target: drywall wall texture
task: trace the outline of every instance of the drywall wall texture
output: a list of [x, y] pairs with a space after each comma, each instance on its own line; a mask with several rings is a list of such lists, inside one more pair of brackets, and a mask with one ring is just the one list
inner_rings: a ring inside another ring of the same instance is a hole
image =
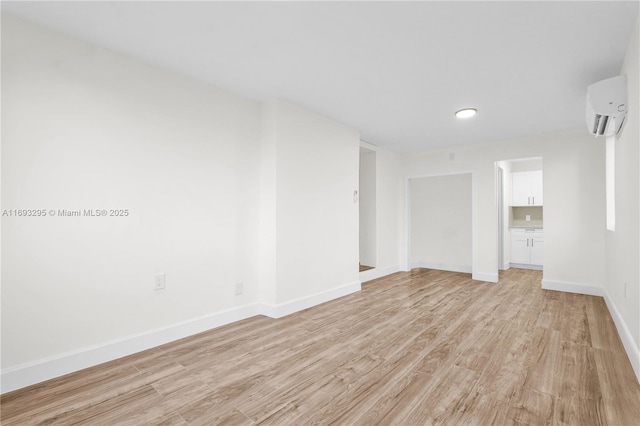
[[403, 204], [404, 183], [399, 168], [399, 155], [383, 149], [376, 149], [377, 166], [376, 175], [376, 186], [377, 192], [376, 205], [377, 268], [382, 271], [386, 270], [393, 271], [399, 269], [402, 250], [401, 243]]
[[475, 215], [472, 224], [472, 239], [473, 274], [476, 278], [497, 281], [497, 238], [496, 161], [521, 158], [543, 157], [545, 203], [544, 207], [545, 247], [544, 279], [593, 287], [604, 288], [604, 144], [593, 140], [586, 130], [560, 134], [546, 135], [474, 147], [467, 146], [445, 151], [435, 151], [403, 158], [402, 174], [408, 178], [422, 176], [472, 172], [474, 191], [472, 209]]
[[[252, 153], [258, 148], [259, 104], [7, 16], [2, 16], [2, 175], [2, 209], [46, 209], [47, 217], [3, 217], [2, 288], [2, 362], [5, 367], [159, 328], [208, 313], [255, 301], [255, 262], [243, 248], [257, 231], [257, 221], [249, 219], [249, 204], [258, 194], [250, 185], [257, 161]], [[153, 274], [166, 273], [166, 290], [153, 292]], [[233, 285], [241, 280], [246, 285], [246, 293], [236, 297]], [[107, 217], [86, 216], [85, 210], [106, 210]], [[119, 216], [111, 216], [111, 210], [122, 210]], [[80, 217], [62, 214], [80, 211]]]
[[543, 163], [542, 159], [522, 159], [524, 160], [511, 161], [511, 172], [517, 172], [532, 171], [543, 170]]
[[[640, 134], [640, 113], [639, 32], [637, 22], [620, 72], [627, 75], [629, 102], [629, 109], [623, 131], [615, 140], [615, 196], [616, 210], [615, 231], [606, 231], [606, 290], [621, 315], [635, 342], [637, 355], [640, 355], [640, 183], [640, 150], [639, 146]], [[636, 373], [640, 378], [640, 365], [635, 365]]]
[[358, 272], [358, 233], [359, 205], [353, 194], [358, 188], [359, 149], [360, 137], [359, 132], [325, 117], [283, 101], [269, 102], [266, 108], [274, 110], [267, 114], [276, 122], [272, 127], [275, 132], [275, 190], [276, 282], [275, 303], [279, 304], [346, 285], [359, 285]]
[[410, 232], [410, 267], [424, 267], [461, 272], [471, 272], [472, 259], [471, 254], [472, 241], [471, 237], [472, 207], [471, 174], [458, 174], [454, 175], [427, 177], [410, 179], [410, 222], [409, 226]]
[[[46, 217], [2, 217], [2, 365], [3, 391], [40, 381], [257, 313], [278, 316], [358, 290], [358, 205], [352, 198], [358, 184], [359, 132], [332, 120], [283, 101], [258, 103], [6, 15], [2, 15], [2, 209], [44, 209]], [[165, 290], [154, 291], [154, 274], [165, 273]]]

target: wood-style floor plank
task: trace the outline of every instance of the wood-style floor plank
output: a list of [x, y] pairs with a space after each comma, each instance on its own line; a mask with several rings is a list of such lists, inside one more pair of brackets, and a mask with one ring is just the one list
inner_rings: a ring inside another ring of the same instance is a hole
[[417, 269], [364, 283], [362, 291], [279, 319], [257, 316], [79, 372], [3, 395], [0, 401], [2, 425], [56, 424], [61, 425], [201, 425], [224, 424], [251, 425], [366, 425], [373, 424], [412, 425], [432, 424], [499, 425], [640, 425], [640, 389], [603, 298], [541, 290], [541, 272], [515, 269], [501, 272], [499, 284], [472, 281], [468, 274], [422, 269]]

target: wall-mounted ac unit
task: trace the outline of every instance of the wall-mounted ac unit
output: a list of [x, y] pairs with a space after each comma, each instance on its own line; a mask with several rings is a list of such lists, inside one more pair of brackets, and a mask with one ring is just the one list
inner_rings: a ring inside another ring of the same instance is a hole
[[608, 136], [616, 134], [620, 131], [626, 115], [627, 109], [627, 88], [626, 75], [622, 75], [600, 81], [589, 86], [587, 92], [586, 119], [587, 127], [590, 133], [596, 136]]

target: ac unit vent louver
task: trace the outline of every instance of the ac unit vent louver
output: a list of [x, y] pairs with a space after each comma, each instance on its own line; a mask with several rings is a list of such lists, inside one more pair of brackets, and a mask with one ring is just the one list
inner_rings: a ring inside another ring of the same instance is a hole
[[587, 92], [586, 119], [588, 130], [596, 136], [609, 136], [619, 133], [625, 118], [627, 110], [627, 91], [626, 76], [623, 75], [600, 81], [589, 86]]
[[598, 136], [604, 135], [605, 133], [606, 126], [609, 118], [608, 116], [603, 116], [599, 114], [595, 114], [595, 120], [594, 127], [592, 131], [592, 133]]

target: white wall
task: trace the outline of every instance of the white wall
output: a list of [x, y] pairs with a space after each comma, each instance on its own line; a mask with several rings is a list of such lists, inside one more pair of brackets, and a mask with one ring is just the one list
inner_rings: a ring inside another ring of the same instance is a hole
[[353, 192], [358, 189], [359, 132], [325, 117], [283, 101], [274, 101], [265, 107], [273, 110], [275, 137], [276, 187], [275, 192], [276, 218], [275, 222], [276, 244], [276, 283], [275, 302], [279, 304], [344, 287], [359, 286], [358, 271], [358, 226], [359, 214], [358, 203], [353, 200]]
[[640, 150], [638, 144], [640, 137], [640, 104], [639, 41], [638, 22], [636, 25], [621, 72], [627, 75], [629, 100], [629, 112], [623, 132], [615, 142], [615, 186], [616, 220], [615, 231], [606, 231], [606, 290], [615, 310], [619, 312], [621, 321], [618, 325], [618, 330], [622, 337], [639, 380], [640, 381], [640, 226]]
[[263, 104], [261, 114], [260, 157], [259, 180], [259, 230], [258, 241], [260, 288], [260, 299], [267, 303], [276, 305], [277, 279], [277, 231], [276, 227], [277, 209], [277, 138], [276, 129], [277, 121], [276, 117], [277, 109], [272, 102]]
[[[280, 100], [261, 104], [2, 14], [2, 209], [82, 210], [87, 209], [128, 209], [128, 217], [2, 217], [2, 392], [96, 364], [258, 313], [277, 317], [358, 290], [358, 204], [352, 198], [358, 183], [359, 132], [334, 121]], [[153, 291], [153, 274], [166, 273], [166, 290]], [[242, 294], [235, 295], [237, 283], [242, 283]]]
[[377, 269], [383, 271], [394, 271], [400, 269], [401, 243], [401, 236], [403, 227], [402, 216], [404, 184], [399, 169], [400, 160], [398, 155], [383, 149], [377, 149], [376, 153], [377, 157], [376, 185], [377, 189], [377, 216]]
[[[257, 276], [250, 241], [258, 231], [249, 206], [256, 201], [255, 175], [259, 104], [176, 75], [2, 15], [2, 150], [2, 209], [128, 209], [129, 217], [77, 217], [3, 218], [2, 289], [2, 363], [6, 367], [154, 329], [256, 300]], [[161, 272], [166, 273], [167, 290], [154, 293], [152, 275]], [[246, 294], [234, 296], [235, 282], [244, 281]]]
[[377, 246], [376, 229], [377, 225], [376, 220], [376, 162], [376, 152], [365, 148], [360, 148], [359, 196], [359, 240], [360, 264], [370, 266], [376, 266], [377, 258], [376, 250]]
[[[480, 146], [468, 146], [445, 151], [435, 151], [404, 158], [402, 173], [405, 177], [472, 172], [476, 194], [472, 205], [476, 216], [473, 226], [473, 278], [497, 282], [497, 222], [495, 162], [515, 158], [543, 157], [545, 205], [545, 256], [544, 279], [548, 282], [573, 283], [590, 287], [602, 288], [604, 284], [604, 233], [602, 229], [604, 221], [604, 145], [592, 138], [586, 130], [527, 138]], [[450, 160], [449, 153], [455, 153], [454, 159]]]
[[410, 179], [410, 267], [422, 267], [462, 272], [471, 272], [472, 259], [471, 254], [472, 241], [471, 234], [472, 212], [471, 174], [426, 177]]
[[543, 163], [542, 159], [518, 159], [516, 160], [511, 160], [510, 163], [512, 172], [516, 172], [535, 171], [543, 170]]

